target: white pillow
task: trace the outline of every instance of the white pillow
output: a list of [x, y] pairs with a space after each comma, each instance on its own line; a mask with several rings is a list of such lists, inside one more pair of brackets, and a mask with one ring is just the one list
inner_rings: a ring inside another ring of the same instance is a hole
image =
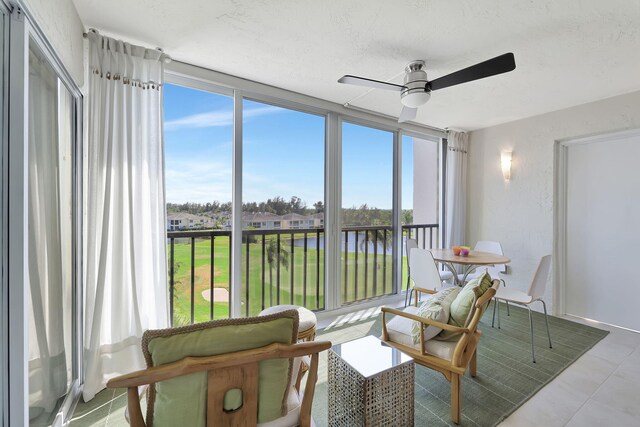
[[[448, 322], [451, 303], [455, 300], [460, 290], [459, 286], [442, 290], [433, 295], [423, 302], [418, 308], [416, 315], [446, 324]], [[427, 325], [424, 330], [424, 337], [425, 341], [431, 339], [440, 333], [442, 329], [431, 325]], [[411, 331], [413, 343], [417, 345], [420, 341], [420, 322], [414, 320]]]

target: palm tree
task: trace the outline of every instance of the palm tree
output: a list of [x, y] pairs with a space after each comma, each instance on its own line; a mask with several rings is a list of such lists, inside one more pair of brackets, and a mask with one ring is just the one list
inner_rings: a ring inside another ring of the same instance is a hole
[[[266, 253], [267, 261], [269, 265], [269, 282], [270, 286], [269, 295], [270, 306], [273, 306], [273, 285], [272, 274], [274, 265], [275, 263], [277, 267], [278, 259], [281, 267], [287, 268], [289, 264], [289, 254], [283, 246], [278, 244], [277, 239], [271, 238], [266, 249]], [[278, 246], [280, 247], [278, 253]]]

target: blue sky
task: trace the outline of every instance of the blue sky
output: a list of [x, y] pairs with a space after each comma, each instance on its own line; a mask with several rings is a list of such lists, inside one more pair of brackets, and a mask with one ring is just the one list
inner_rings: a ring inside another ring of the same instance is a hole
[[[164, 89], [166, 189], [168, 202], [202, 202], [214, 201], [227, 202], [231, 200], [232, 160], [232, 98], [188, 88], [167, 84]], [[278, 196], [288, 199], [294, 195], [303, 199], [309, 206], [324, 198], [324, 145], [325, 121], [323, 117], [245, 100], [243, 115], [243, 202], [261, 201]], [[343, 207], [358, 206], [365, 203], [372, 207], [390, 209], [392, 204], [392, 133], [345, 122], [343, 129]], [[403, 140], [403, 208], [411, 208], [413, 164], [411, 145], [412, 137]]]

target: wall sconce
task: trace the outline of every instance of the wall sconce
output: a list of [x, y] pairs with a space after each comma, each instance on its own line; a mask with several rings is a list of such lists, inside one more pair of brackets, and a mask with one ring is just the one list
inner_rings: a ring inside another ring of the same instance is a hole
[[509, 181], [510, 179], [511, 174], [512, 152], [510, 151], [502, 151], [501, 154], [501, 163], [502, 173], [505, 181]]

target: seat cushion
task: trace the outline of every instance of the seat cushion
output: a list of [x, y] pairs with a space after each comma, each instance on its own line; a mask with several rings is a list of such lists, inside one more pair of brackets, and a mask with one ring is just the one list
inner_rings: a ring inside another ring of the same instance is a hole
[[[411, 325], [414, 321], [396, 315], [387, 325], [387, 329], [389, 341], [413, 348], [420, 351], [420, 343], [414, 343], [411, 333]], [[450, 361], [458, 341], [440, 341], [432, 339], [425, 341], [424, 351], [430, 354]], [[409, 306], [403, 311], [414, 315], [418, 308], [413, 306]]]
[[[444, 323], [448, 322], [451, 303], [455, 299], [459, 292], [459, 288], [455, 287], [451, 287], [440, 291], [432, 295], [427, 299], [421, 303], [416, 312], [416, 315], [424, 318], [433, 320]], [[413, 344], [420, 343], [420, 332], [421, 326], [420, 322], [412, 321], [411, 332]], [[431, 325], [424, 327], [424, 339], [429, 340], [434, 337], [442, 331], [443, 329]]]
[[442, 358], [442, 359], [451, 360], [454, 351], [459, 341], [447, 341], [433, 340], [433, 339], [425, 342], [425, 352], [432, 355]]
[[[412, 334], [412, 327], [415, 322], [416, 321], [400, 316], [395, 315], [387, 324], [387, 330], [390, 341], [412, 347], [414, 346]], [[402, 311], [406, 313], [416, 315], [419, 307], [409, 306]]]
[[263, 310], [259, 313], [260, 316], [272, 314], [294, 309], [298, 311], [299, 319], [299, 324], [298, 329], [300, 333], [316, 327], [317, 323], [317, 318], [314, 312], [304, 307], [293, 305], [278, 305], [267, 308]]
[[[225, 319], [176, 328], [146, 331], [143, 337], [143, 351], [148, 367], [163, 365], [177, 361], [189, 356], [209, 356], [262, 347], [274, 343], [292, 344], [297, 341], [298, 325], [298, 312], [294, 309], [266, 316], [236, 319]], [[157, 427], [182, 425], [187, 426], [204, 427], [206, 423], [207, 391], [207, 372], [200, 372], [163, 381], [151, 386], [149, 390], [147, 421]], [[260, 362], [259, 367], [258, 402], [258, 422], [267, 422], [283, 416], [287, 414], [287, 398], [292, 378], [292, 364], [289, 359], [274, 359]], [[225, 398], [225, 406], [228, 411], [240, 405], [241, 398], [238, 392], [229, 392]]]

